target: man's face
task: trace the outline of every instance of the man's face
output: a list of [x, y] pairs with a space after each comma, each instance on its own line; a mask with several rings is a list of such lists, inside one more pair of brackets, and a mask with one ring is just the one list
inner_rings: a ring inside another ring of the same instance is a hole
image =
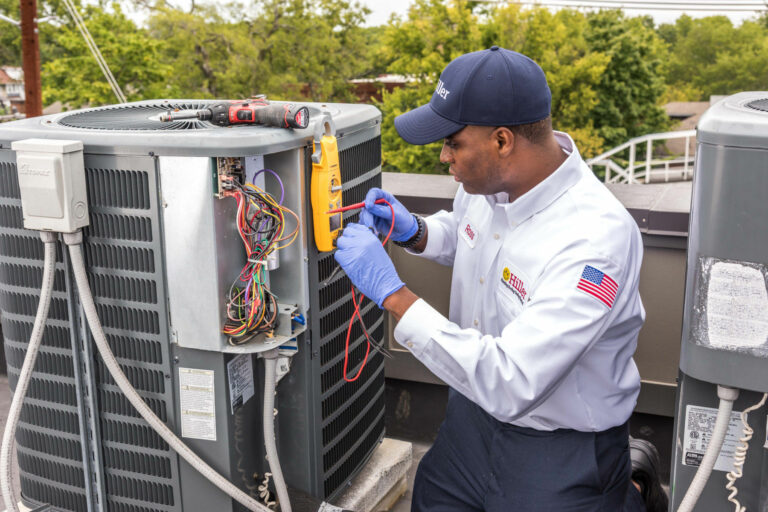
[[462, 183], [466, 192], [472, 194], [491, 195], [505, 190], [499, 167], [498, 143], [493, 136], [495, 128], [482, 126], [467, 126], [458, 132], [444, 139], [444, 143], [440, 157], [440, 162], [449, 164], [449, 172], [457, 182]]

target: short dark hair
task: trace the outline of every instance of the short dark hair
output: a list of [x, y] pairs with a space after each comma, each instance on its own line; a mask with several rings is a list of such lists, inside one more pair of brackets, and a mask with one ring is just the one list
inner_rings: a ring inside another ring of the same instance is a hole
[[546, 118], [536, 122], [525, 124], [506, 126], [515, 136], [522, 136], [533, 144], [537, 144], [543, 141], [552, 130], [551, 116], [547, 116]]

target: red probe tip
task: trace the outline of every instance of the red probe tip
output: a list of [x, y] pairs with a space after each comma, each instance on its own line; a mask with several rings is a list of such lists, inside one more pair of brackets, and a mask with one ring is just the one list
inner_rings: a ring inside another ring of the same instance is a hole
[[[325, 213], [330, 214], [339, 213], [355, 209], [360, 209], [365, 206], [365, 202], [354, 203], [354, 204], [335, 209], [330, 210]], [[376, 204], [385, 204], [388, 202], [383, 198], [375, 201]]]

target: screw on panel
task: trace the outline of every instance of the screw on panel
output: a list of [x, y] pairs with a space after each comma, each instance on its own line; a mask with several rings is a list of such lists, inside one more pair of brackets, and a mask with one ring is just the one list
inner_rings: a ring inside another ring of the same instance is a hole
[[148, 156], [155, 156], [155, 155], [154, 151], [150, 151], [148, 154], [150, 155]]
[[181, 359], [177, 356], [174, 356], [173, 358], [173, 362], [176, 364], [178, 364], [180, 360]]

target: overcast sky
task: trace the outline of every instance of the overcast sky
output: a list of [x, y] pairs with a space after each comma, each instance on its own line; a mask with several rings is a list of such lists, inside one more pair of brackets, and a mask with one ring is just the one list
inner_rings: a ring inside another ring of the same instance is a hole
[[[359, 0], [373, 12], [368, 17], [366, 26], [373, 26], [385, 24], [392, 13], [404, 16], [413, 0]], [[628, 15], [635, 16], [646, 14], [652, 14], [657, 24], [674, 22], [684, 11], [662, 10], [651, 11], [646, 9], [625, 9]], [[722, 14], [727, 15], [737, 25], [744, 20], [755, 16], [755, 12], [733, 12], [720, 10], [713, 6], [713, 11], [690, 11], [686, 13], [692, 17], [701, 17]], [[730, 4], [759, 3], [756, 0], [722, 0], [718, 5], [726, 7]], [[580, 1], [574, 0], [552, 0], [556, 4], [570, 3], [577, 5]], [[689, 2], [693, 5], [702, 5], [692, 0], [680, 0], [675, 3]], [[661, 0], [650, 0], [650, 4], [663, 5]], [[628, 0], [626, 4], [639, 3], [639, 0]], [[711, 0], [707, 1], [711, 4], [717, 3]], [[588, 4], [589, 0], [582, 2]], [[606, 1], [600, 0], [600, 4]], [[616, 1], [614, 5], [621, 3]]]
[[[363, 4], [367, 6], [371, 11], [367, 19], [366, 26], [376, 26], [386, 24], [393, 12], [404, 18], [410, 5], [415, 0], [358, 0]], [[652, 14], [657, 24], [674, 22], [684, 11], [660, 10], [651, 11], [646, 9], [624, 9], [629, 16], [636, 16], [646, 14]], [[688, 3], [692, 5], [705, 4], [716, 4], [726, 7], [730, 4], [757, 4], [760, 0], [711, 0], [703, 0], [699, 3], [695, 0], [647, 0], [652, 4], [668, 7], [670, 3]], [[695, 10], [686, 12], [693, 17], [701, 17], [719, 14], [724, 14], [730, 17], [734, 24], [738, 24], [747, 19], [755, 16], [754, 12], [740, 12], [720, 10], [706, 11]], [[603, 4], [611, 0], [541, 0], [544, 4], [548, 1], [559, 5], [570, 4], [576, 6], [580, 3]], [[125, 9], [133, 20], [140, 24], [145, 20], [146, 12], [136, 11], [125, 5]], [[190, 0], [169, 0], [172, 5], [185, 9], [189, 8]], [[641, 2], [641, 0], [619, 0], [619, 2], [613, 2], [613, 6], [622, 1], [628, 4]], [[214, 2], [218, 0], [201, 0], [205, 2]], [[549, 9], [556, 10], [557, 6]]]

